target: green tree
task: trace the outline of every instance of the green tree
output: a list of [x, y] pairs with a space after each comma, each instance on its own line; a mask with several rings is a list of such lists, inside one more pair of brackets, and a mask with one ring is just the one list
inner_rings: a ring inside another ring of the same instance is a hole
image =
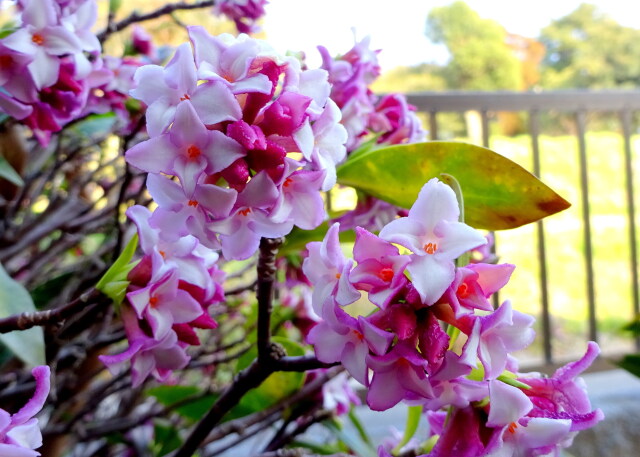
[[547, 52], [543, 62], [543, 71], [542, 86], [549, 88], [600, 88], [637, 87], [640, 83], [640, 30], [621, 25], [591, 4], [581, 4], [578, 8], [566, 16], [554, 21], [541, 32], [540, 41], [545, 45]]
[[482, 18], [464, 2], [458, 1], [451, 5], [435, 8], [428, 15], [426, 27], [426, 35], [433, 43], [445, 45], [451, 55], [449, 62], [441, 71], [451, 89], [475, 90], [522, 89], [521, 63], [507, 44], [507, 34], [504, 28], [495, 21]]

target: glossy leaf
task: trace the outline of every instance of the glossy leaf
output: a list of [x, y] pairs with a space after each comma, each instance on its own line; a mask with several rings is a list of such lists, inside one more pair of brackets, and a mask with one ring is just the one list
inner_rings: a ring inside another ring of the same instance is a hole
[[468, 144], [452, 142], [429, 142], [425, 143], [392, 146], [373, 150], [348, 161], [338, 169], [338, 183], [356, 188], [381, 199], [405, 208], [411, 207], [423, 185], [430, 179], [445, 173], [455, 177], [460, 184], [464, 195], [466, 223], [477, 228], [495, 230], [515, 228], [538, 220], [568, 208], [570, 204], [536, 177], [514, 162], [488, 149]]
[[175, 405], [180, 402], [182, 404], [174, 409], [177, 413], [193, 422], [197, 422], [207, 413], [218, 396], [213, 394], [203, 396], [201, 389], [195, 386], [175, 385], [162, 385], [146, 390], [147, 394], [156, 398], [158, 402], [165, 406]]
[[168, 421], [164, 420], [156, 419], [154, 425], [154, 440], [151, 446], [153, 455], [158, 457], [165, 456], [179, 448], [182, 443], [178, 429]]
[[[32, 367], [45, 364], [45, 348], [43, 331], [41, 327], [34, 327], [27, 330], [15, 331], [4, 334], [0, 334], [0, 341], [13, 352], [14, 355]], [[0, 318], [2, 318], [25, 312], [33, 312], [37, 310], [28, 291], [19, 283], [10, 277], [0, 264]]]
[[21, 177], [11, 165], [4, 157], [0, 156], [0, 178], [3, 178], [17, 186], [22, 187], [24, 183]]
[[414, 406], [407, 406], [407, 419], [402, 439], [393, 450], [392, 453], [396, 456], [402, 448], [408, 443], [417, 431], [422, 413], [422, 406], [418, 405]]
[[635, 354], [630, 354], [623, 357], [617, 364], [619, 366], [637, 377], [640, 377], [640, 352]]

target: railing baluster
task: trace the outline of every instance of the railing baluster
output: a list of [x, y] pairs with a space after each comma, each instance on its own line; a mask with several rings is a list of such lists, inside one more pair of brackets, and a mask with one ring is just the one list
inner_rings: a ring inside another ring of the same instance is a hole
[[481, 114], [482, 136], [482, 147], [489, 148], [490, 129], [489, 124], [489, 118], [487, 110], [481, 110]]
[[[640, 316], [640, 294], [639, 289], [637, 247], [635, 216], [634, 189], [633, 182], [632, 156], [631, 145], [632, 113], [628, 108], [620, 112], [624, 141], [625, 176], [626, 184], [626, 193], [628, 212], [630, 255], [630, 262], [632, 282], [632, 309], [635, 318]], [[636, 340], [636, 348], [640, 350], [640, 336]]]
[[429, 136], [430, 140], [434, 141], [438, 140], [438, 130], [437, 115], [437, 111], [431, 111], [429, 115]]
[[586, 151], [586, 112], [583, 110], [578, 110], [575, 115], [578, 139], [580, 172], [582, 213], [584, 232], [585, 254], [586, 279], [587, 287], [589, 338], [593, 341], [597, 341], [597, 330], [593, 260], [590, 217], [589, 198], [588, 171]]
[[[540, 293], [542, 312], [542, 324], [543, 342], [544, 360], [546, 364], [553, 364], [553, 358], [551, 328], [551, 319], [549, 306], [548, 289], [547, 266], [544, 224], [542, 220], [537, 222], [537, 227], [536, 231], [540, 281]], [[533, 164], [533, 173], [540, 178], [541, 174], [539, 138], [540, 129], [539, 122], [539, 113], [536, 109], [529, 112], [530, 130], [532, 148]]]

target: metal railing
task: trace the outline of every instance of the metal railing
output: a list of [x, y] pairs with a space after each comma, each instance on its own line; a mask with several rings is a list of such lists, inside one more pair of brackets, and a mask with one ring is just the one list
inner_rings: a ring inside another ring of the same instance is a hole
[[[481, 146], [489, 147], [490, 140], [490, 123], [492, 112], [527, 112], [533, 160], [532, 172], [539, 177], [541, 172], [541, 153], [540, 138], [541, 134], [540, 119], [541, 114], [552, 112], [568, 114], [572, 117], [577, 145], [581, 196], [586, 298], [588, 302], [588, 338], [598, 342], [599, 333], [596, 311], [597, 307], [594, 274], [594, 259], [592, 233], [592, 217], [590, 213], [589, 175], [587, 168], [586, 115], [593, 112], [617, 114], [624, 147], [624, 174], [628, 225], [629, 261], [631, 281], [630, 298], [633, 316], [640, 315], [637, 242], [631, 136], [634, 112], [640, 112], [640, 91], [556, 91], [552, 92], [460, 92], [407, 94], [408, 101], [429, 116], [429, 135], [432, 140], [439, 139], [440, 128], [438, 117], [439, 113], [477, 111], [481, 116]], [[554, 356], [552, 341], [552, 320], [549, 303], [548, 261], [544, 222], [540, 220], [537, 224], [536, 234], [540, 289], [543, 356], [545, 365], [552, 366], [558, 362]], [[640, 349], [640, 341], [636, 341], [636, 347]]]

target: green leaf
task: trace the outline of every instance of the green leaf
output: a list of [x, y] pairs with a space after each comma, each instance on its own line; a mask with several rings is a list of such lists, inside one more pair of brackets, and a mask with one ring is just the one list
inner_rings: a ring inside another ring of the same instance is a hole
[[626, 355], [619, 361], [616, 364], [627, 371], [636, 376], [640, 378], [640, 353], [636, 353], [634, 354]]
[[112, 129], [117, 119], [116, 115], [112, 112], [109, 113], [95, 114], [89, 116], [72, 127], [72, 129], [84, 138], [97, 137], [107, 135]]
[[0, 156], [0, 177], [5, 179], [17, 186], [22, 187], [24, 183], [21, 177], [15, 170], [7, 160], [2, 156]]
[[115, 15], [118, 11], [120, 8], [122, 4], [122, 0], [109, 0], [109, 13]]
[[37, 285], [30, 293], [36, 309], [44, 309], [47, 305], [71, 279], [75, 277], [74, 273], [65, 273], [48, 280], [44, 283]]
[[351, 422], [356, 429], [359, 435], [363, 442], [372, 447], [373, 444], [367, 432], [362, 423], [356, 414], [356, 410], [353, 405], [348, 412], [348, 416]]
[[134, 235], [114, 263], [96, 285], [96, 289], [102, 292], [113, 300], [115, 304], [120, 304], [124, 298], [129, 282], [127, 278], [128, 273], [133, 269], [136, 263], [131, 261], [138, 245], [138, 236]]
[[168, 421], [156, 419], [154, 422], [154, 441], [152, 447], [153, 455], [158, 457], [165, 456], [178, 448], [182, 443], [179, 433], [176, 427]]
[[411, 439], [417, 431], [420, 420], [422, 413], [422, 408], [421, 404], [416, 406], [408, 406], [407, 411], [407, 420], [402, 440], [398, 443], [396, 447], [392, 450], [392, 454], [397, 455], [400, 451], [400, 449], [406, 445]]
[[331, 455], [340, 453], [343, 450], [334, 443], [330, 443], [320, 444], [307, 441], [299, 440], [295, 440], [291, 443], [291, 447], [298, 448], [303, 448], [308, 449], [315, 454], [324, 455]]
[[[20, 359], [28, 365], [35, 367], [36, 366], [45, 364], [45, 348], [43, 331], [41, 327], [34, 327], [27, 330], [15, 331], [4, 334], [0, 334], [0, 340], [5, 345]], [[19, 283], [10, 277], [0, 264], [0, 318], [2, 318], [25, 312], [34, 312], [36, 309], [31, 297], [26, 289]]]
[[480, 229], [495, 230], [515, 228], [540, 219], [568, 208], [570, 204], [528, 171], [503, 156], [488, 149], [468, 144], [452, 142], [428, 142], [423, 143], [392, 146], [373, 150], [348, 161], [338, 169], [338, 183], [356, 188], [376, 197], [405, 208], [411, 207], [423, 185], [430, 179], [446, 173], [455, 177], [463, 190], [465, 202], [465, 220], [467, 224]]
[[174, 410], [185, 418], [195, 422], [199, 421], [209, 410], [218, 396], [213, 394], [201, 396], [202, 390], [196, 386], [174, 385], [163, 385], [146, 390], [147, 395], [154, 396], [163, 406], [170, 406], [186, 400], [193, 396], [193, 401], [186, 402]]
[[516, 387], [516, 388], [528, 390], [531, 389], [531, 386], [519, 381], [515, 378], [515, 375], [511, 377], [511, 374], [502, 374], [496, 378], [498, 380], [506, 384]]
[[632, 335], [636, 336], [640, 336], [640, 318], [636, 318], [635, 320], [625, 325], [622, 329], [623, 331], [627, 331], [632, 333]]
[[[238, 405], [234, 408], [225, 416], [225, 420], [241, 417], [267, 408], [298, 391], [304, 383], [305, 373], [299, 372], [276, 372], [271, 375], [257, 388], [249, 391], [241, 400]], [[271, 340], [282, 345], [289, 356], [301, 356], [305, 354], [304, 347], [293, 341], [278, 336], [274, 336]], [[249, 366], [252, 361], [257, 357], [257, 349], [255, 345], [238, 360], [238, 369], [241, 370]]]
[[336, 437], [347, 445], [358, 457], [374, 457], [378, 454], [373, 447], [364, 443], [353, 435], [344, 431], [335, 421], [328, 420], [323, 422], [323, 425], [329, 429]]

